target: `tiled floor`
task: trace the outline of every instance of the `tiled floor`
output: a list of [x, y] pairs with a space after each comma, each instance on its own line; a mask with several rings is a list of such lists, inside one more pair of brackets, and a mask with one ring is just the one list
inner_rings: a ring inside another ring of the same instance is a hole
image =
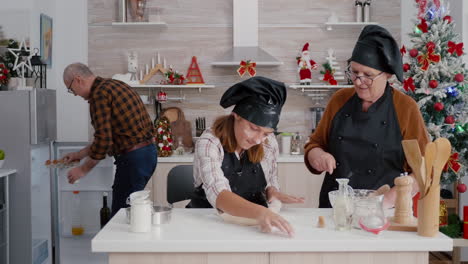
[[61, 245], [60, 264], [84, 264], [82, 263], [91, 264], [108, 264], [108, 255], [105, 253], [91, 253], [91, 240], [93, 236], [84, 236], [82, 237], [62, 237], [60, 247]]

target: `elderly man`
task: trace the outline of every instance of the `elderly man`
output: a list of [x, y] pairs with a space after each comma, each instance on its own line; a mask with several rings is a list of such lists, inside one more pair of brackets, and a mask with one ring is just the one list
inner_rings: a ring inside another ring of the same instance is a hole
[[69, 162], [89, 157], [86, 161], [79, 166], [72, 169], [67, 173], [70, 184], [83, 177], [96, 166], [99, 161], [105, 158], [107, 154], [115, 157], [116, 172], [113, 186], [112, 211], [112, 216], [121, 208], [126, 207], [126, 200], [130, 193], [144, 189], [156, 168], [157, 160], [157, 151], [154, 144], [154, 126], [140, 97], [133, 89], [126, 84], [117, 80], [102, 78], [94, 75], [86, 65], [79, 63], [75, 63], [67, 66], [64, 71], [63, 76], [64, 83], [68, 89], [68, 92], [81, 97], [89, 103], [91, 121], [95, 131], [92, 143], [80, 151], [67, 154], [64, 158], [65, 162]]

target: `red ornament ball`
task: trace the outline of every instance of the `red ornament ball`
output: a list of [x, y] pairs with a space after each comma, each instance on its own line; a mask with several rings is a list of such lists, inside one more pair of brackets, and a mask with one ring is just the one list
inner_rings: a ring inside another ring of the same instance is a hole
[[444, 17], [443, 20], [448, 22], [449, 25], [453, 20], [451, 16], [448, 15]]
[[403, 66], [403, 71], [406, 72], [409, 70], [410, 70], [411, 67], [410, 66], [408, 63], [405, 63]]
[[445, 119], [445, 123], [448, 124], [453, 124], [455, 123], [455, 119], [454, 116], [450, 115], [449, 117], [448, 115]]
[[418, 56], [418, 52], [419, 53], [417, 49], [411, 49], [409, 53], [412, 58], [413, 56], [413, 58]]
[[429, 82], [429, 86], [434, 89], [438, 87], [438, 81], [436, 80], [432, 80]]
[[444, 108], [444, 107], [443, 103], [439, 102], [438, 102], [434, 104], [434, 109], [439, 112], [440, 110], [441, 112]]
[[462, 183], [457, 185], [457, 189], [459, 193], [465, 193], [467, 189], [467, 186], [464, 184]]
[[464, 80], [464, 75], [460, 73], [459, 73], [455, 75], [454, 80], [457, 82], [463, 82]]

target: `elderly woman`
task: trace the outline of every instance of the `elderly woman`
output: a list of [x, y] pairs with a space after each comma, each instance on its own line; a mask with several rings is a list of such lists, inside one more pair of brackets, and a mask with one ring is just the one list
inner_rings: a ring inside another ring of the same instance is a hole
[[[376, 189], [385, 184], [393, 186], [394, 179], [402, 173], [407, 167], [401, 141], [405, 139], [417, 139], [421, 149], [427, 144], [428, 138], [424, 122], [418, 106], [412, 98], [393, 88], [387, 81], [395, 74], [399, 81], [403, 82], [402, 60], [397, 43], [388, 31], [380, 26], [370, 25], [363, 29], [354, 48], [347, 73], [348, 77], [353, 81], [354, 88], [341, 89], [333, 95], [315, 132], [310, 137], [305, 147], [305, 164], [311, 172], [317, 174], [326, 171], [320, 194], [319, 207], [324, 208], [331, 207], [328, 197], [328, 192], [338, 188], [335, 178], [349, 178], [349, 184], [356, 189]], [[391, 203], [394, 189], [386, 194], [386, 201]], [[413, 191], [417, 191], [417, 185], [413, 184]]]
[[286, 98], [286, 89], [283, 83], [263, 77], [253, 77], [229, 88], [222, 97], [220, 103], [223, 108], [235, 105], [230, 115], [219, 117], [214, 123], [212, 127], [204, 132], [196, 143], [194, 161], [195, 194], [188, 207], [195, 208], [209, 208], [213, 207], [234, 216], [257, 219], [263, 231], [270, 232], [273, 226], [290, 235], [294, 234], [293, 229], [288, 222], [279, 215], [267, 209], [269, 202], [276, 198], [284, 203], [302, 203], [304, 198], [297, 198], [280, 192], [277, 177], [277, 168], [278, 146], [273, 133], [277, 126], [281, 110]]

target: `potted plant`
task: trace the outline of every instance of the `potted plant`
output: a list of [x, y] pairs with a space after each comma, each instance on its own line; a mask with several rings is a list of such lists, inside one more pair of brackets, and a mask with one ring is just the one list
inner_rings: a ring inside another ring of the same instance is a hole
[[0, 168], [2, 168], [5, 158], [5, 153], [1, 148], [0, 150]]

